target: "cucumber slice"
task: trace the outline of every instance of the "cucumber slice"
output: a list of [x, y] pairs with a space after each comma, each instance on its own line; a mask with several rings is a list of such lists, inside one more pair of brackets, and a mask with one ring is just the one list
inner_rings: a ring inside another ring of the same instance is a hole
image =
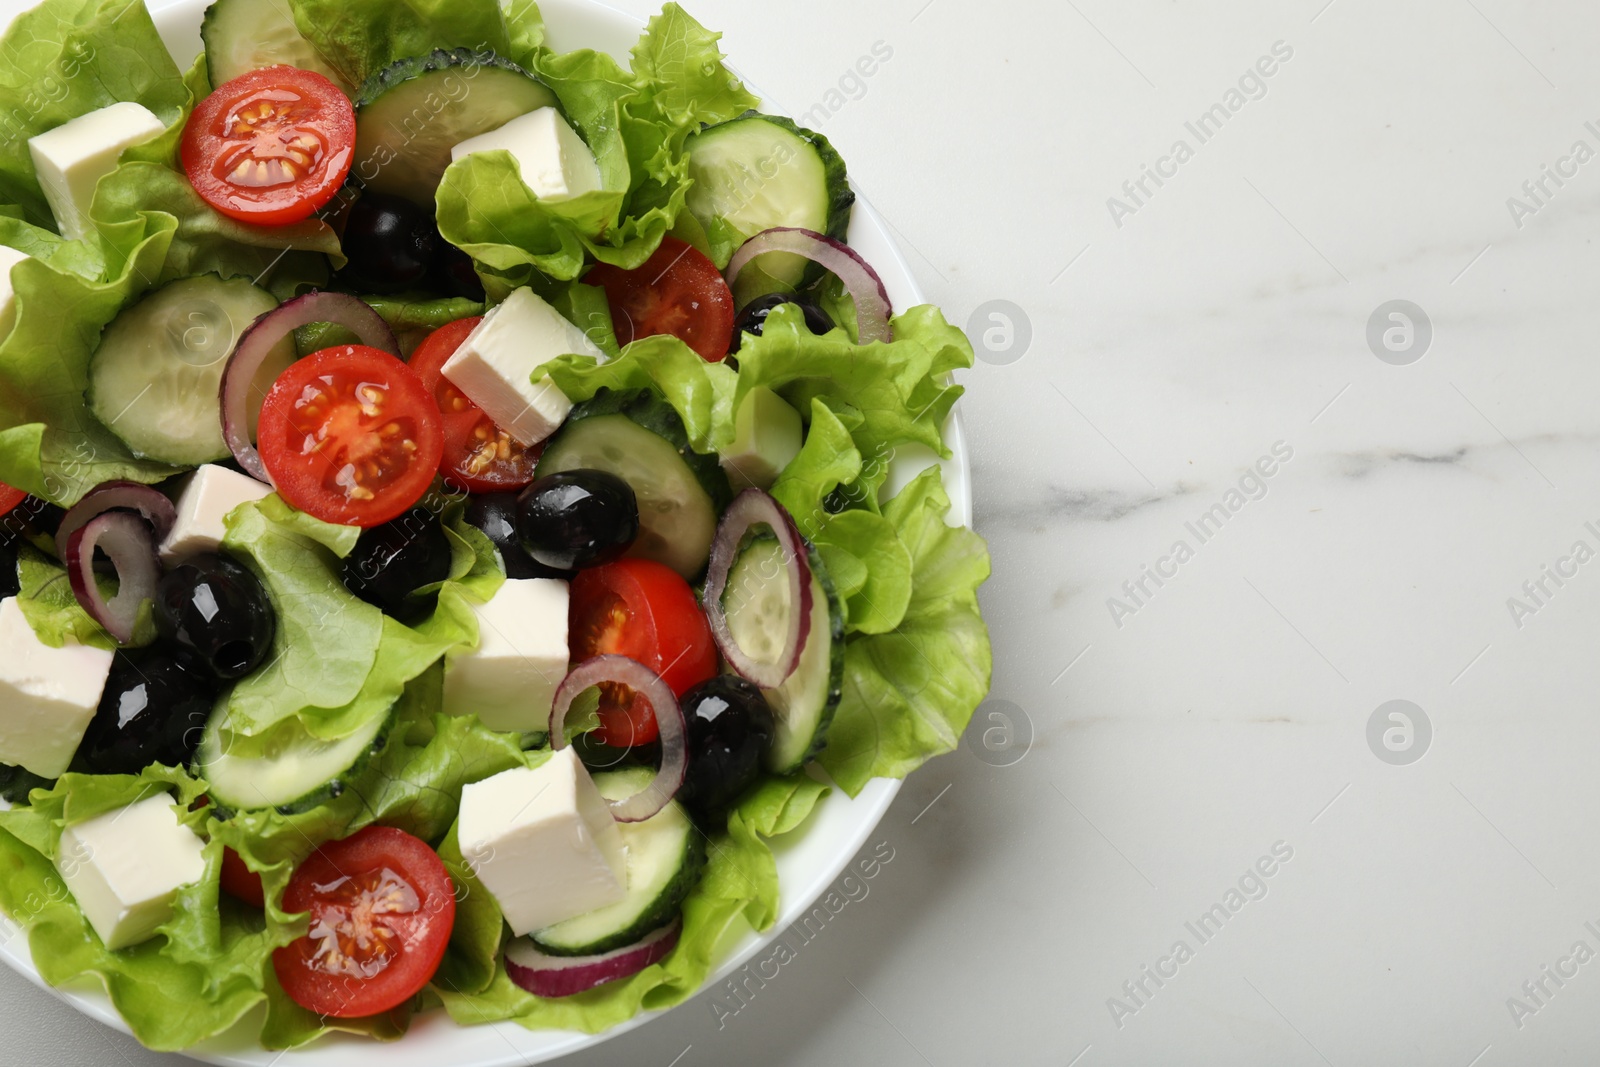
[[732, 496], [728, 481], [715, 456], [705, 456], [691, 450], [681, 420], [669, 404], [646, 391], [616, 393], [603, 389], [594, 399], [573, 409], [562, 429], [549, 442], [535, 471], [538, 476], [574, 469], [600, 469], [619, 476], [632, 487], [638, 499], [641, 532], [630, 554], [661, 562], [691, 581], [705, 569], [719, 516]]
[[[705, 860], [704, 840], [682, 807], [675, 800], [645, 822], [618, 824], [627, 852], [627, 896], [621, 901], [534, 932], [531, 936], [541, 950], [553, 955], [578, 956], [599, 954], [630, 945], [672, 920], [686, 896], [698, 882]], [[625, 798], [641, 789], [655, 771], [641, 767], [593, 775], [595, 784], [603, 796], [612, 800]]]
[[298, 31], [287, 3], [282, 0], [217, 0], [206, 9], [201, 30], [210, 81], [217, 86], [256, 69], [282, 64], [317, 73], [327, 78], [349, 96], [352, 89], [343, 78]]
[[[120, 313], [104, 330], [90, 364], [87, 400], [92, 412], [139, 457], [176, 465], [196, 466], [231, 456], [222, 436], [219, 395], [222, 374], [235, 341], [256, 317], [278, 307], [274, 296], [243, 278], [224, 279], [211, 274], [181, 279], [154, 291]], [[261, 398], [296, 356], [292, 337], [276, 345], [259, 372], [255, 384]]]
[[469, 138], [496, 129], [516, 117], [547, 106], [560, 107], [554, 92], [527, 70], [491, 52], [460, 48], [401, 60], [368, 78], [357, 100], [357, 143], [352, 175], [373, 190], [406, 198], [420, 204], [433, 205], [439, 181], [451, 162], [451, 148]]
[[[687, 207], [722, 253], [718, 266], [725, 268], [734, 249], [758, 233], [776, 226], [802, 227], [844, 240], [856, 196], [849, 187], [845, 164], [826, 138], [783, 118], [753, 114], [705, 130], [688, 139], [687, 151], [692, 185], [687, 195]], [[811, 265], [802, 257], [776, 253], [762, 258], [759, 269], [775, 280], [789, 286], [799, 286]]]
[[[844, 668], [844, 612], [819, 553], [808, 542], [808, 555], [812, 576], [813, 608], [809, 633], [797, 668], [779, 688], [763, 691], [774, 714], [777, 729], [765, 759], [766, 768], [777, 775], [794, 773], [822, 749], [826, 732], [841, 699]], [[737, 644], [756, 658], [775, 661], [781, 651], [790, 608], [787, 579], [781, 549], [775, 537], [759, 537], [750, 541], [732, 567], [723, 601], [730, 631]]]
[[260, 739], [239, 739], [229, 732], [226, 710], [217, 710], [206, 724], [195, 758], [197, 773], [207, 781], [212, 801], [224, 809], [235, 811], [274, 808], [285, 815], [307, 811], [342, 795], [385, 747], [393, 715], [382, 717], [346, 738], [329, 742], [310, 737], [295, 720], [288, 720]]

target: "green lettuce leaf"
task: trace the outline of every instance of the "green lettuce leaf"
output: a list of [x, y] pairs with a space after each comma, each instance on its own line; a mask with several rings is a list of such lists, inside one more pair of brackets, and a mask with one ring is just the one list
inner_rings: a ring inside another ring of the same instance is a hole
[[444, 506], [442, 517], [454, 549], [451, 577], [438, 591], [438, 608], [415, 626], [404, 625], [351, 594], [343, 584], [340, 560], [354, 548], [359, 529], [323, 523], [292, 508], [274, 495], [259, 503], [244, 505], [230, 515], [224, 546], [248, 561], [267, 587], [278, 613], [278, 628], [270, 661], [234, 687], [225, 704], [236, 743], [247, 744], [292, 717], [313, 737], [330, 740], [348, 736], [389, 711], [409, 683], [454, 648], [475, 645], [479, 635], [470, 599], [490, 600], [504, 577], [493, 543], [463, 521], [461, 503]]
[[977, 705], [989, 689], [992, 659], [989, 637], [978, 606], [977, 589], [990, 573], [989, 553], [981, 537], [968, 529], [945, 524], [950, 503], [936, 465], [923, 472], [883, 507], [883, 518], [893, 526], [913, 565], [910, 598], [899, 623], [887, 633], [853, 635], [846, 643], [843, 697], [819, 760], [840, 787], [855, 796], [872, 777], [902, 777], [936, 755], [953, 750]]
[[59, 648], [69, 642], [113, 651], [118, 647], [116, 642], [79, 604], [72, 591], [68, 574], [60, 563], [31, 546], [23, 546], [18, 553], [20, 588], [18, 604], [36, 636], [46, 645]]
[[556, 204], [538, 200], [522, 181], [515, 160], [506, 152], [477, 153], [450, 165], [437, 194], [437, 214], [442, 236], [475, 257], [491, 297], [502, 298], [513, 288], [536, 281], [536, 272], [561, 281], [579, 277], [589, 257], [632, 270], [650, 257], [683, 211], [688, 185], [685, 139], [704, 122], [723, 122], [759, 104], [728, 71], [716, 43], [720, 36], [707, 31], [670, 2], [650, 24], [634, 51], [631, 72], [607, 55], [587, 49], [558, 55], [542, 47], [543, 28], [532, 5], [516, 4], [510, 13], [515, 57], [554, 90], [565, 114], [596, 156], [603, 188]]
[[339, 561], [353, 549], [360, 530], [320, 522], [288, 506], [276, 496], [237, 508], [230, 516], [223, 546], [251, 565], [268, 590], [278, 617], [273, 651], [267, 663], [235, 686], [225, 704], [233, 729], [247, 736], [259, 735], [288, 718], [299, 717], [312, 735], [336, 738], [354, 732], [363, 722], [326, 721], [358, 698], [376, 660], [388, 621], [380, 610], [351, 595], [341, 581]]
[[510, 44], [501, 10], [495, 0], [288, 0], [301, 35], [353, 86], [360, 87], [373, 74], [399, 59], [423, 55], [433, 50], [468, 47], [508, 54]]
[[88, 112], [122, 101], [139, 102], [171, 126], [188, 104], [188, 94], [142, 0], [47, 0], [16, 17], [0, 42], [0, 201], [18, 206], [21, 218], [38, 227], [55, 230], [53, 217], [38, 183], [27, 144], [29, 138]]
[[455, 923], [446, 956], [433, 980], [434, 986], [464, 995], [481, 994], [493, 984], [497, 970], [499, 953], [505, 931], [503, 914], [493, 897], [481, 884], [461, 853], [458, 824], [453, 826], [440, 847], [439, 853], [456, 887], [457, 909]]
[[719, 943], [741, 922], [761, 931], [770, 927], [778, 915], [779, 893], [776, 865], [766, 840], [798, 828], [828, 789], [805, 776], [786, 779], [768, 778], [742, 801], [729, 820], [728, 832], [708, 838], [708, 862], [702, 879], [683, 904], [683, 927], [677, 947], [667, 959], [625, 980], [570, 997], [544, 1000], [527, 993], [512, 983], [501, 965], [485, 990], [476, 993], [436, 986], [435, 990], [453, 1019], [468, 1026], [510, 1019], [529, 1029], [568, 1029], [597, 1034], [640, 1013], [668, 1008], [696, 994], [711, 972]]
[[[386, 747], [342, 795], [310, 811], [288, 816], [274, 810], [237, 813], [229, 822], [211, 822], [212, 835], [238, 852], [249, 867], [261, 874], [268, 901], [266, 927], [274, 940], [285, 943], [306, 933], [305, 917], [290, 915], [277, 906], [294, 868], [322, 843], [345, 838], [370, 825], [394, 826], [432, 843], [444, 839], [458, 817], [461, 788], [516, 766], [538, 765], [548, 753], [522, 751], [515, 737], [487, 730], [473, 717], [456, 718], [442, 715], [442, 668], [436, 665], [408, 684], [393, 712], [395, 718]], [[410, 1005], [371, 1020], [327, 1020], [292, 1003], [269, 977], [267, 988], [268, 1015], [259, 1039], [271, 1050], [297, 1048], [335, 1030], [388, 1040], [402, 1036], [415, 1006]], [[482, 930], [473, 924], [481, 912], [481, 900], [468, 907], [451, 960], [451, 975], [464, 975], [481, 961]]]
[[540, 50], [544, 47], [546, 34], [542, 14], [535, 0], [505, 0], [502, 9], [507, 28], [509, 43], [507, 57], [525, 68], [530, 69]]
[[103, 329], [131, 299], [161, 272], [171, 227], [146, 236], [132, 249], [127, 270], [110, 281], [99, 281], [41, 260], [26, 260], [12, 268], [11, 279], [15, 288], [16, 323], [0, 342], [0, 428], [0, 480], [62, 506], [69, 506], [104, 481], [124, 479], [154, 484], [177, 472], [169, 466], [135, 458], [125, 444], [91, 414], [83, 400], [89, 363]]
[[866, 510], [849, 510], [829, 517], [813, 540], [835, 582], [835, 591], [846, 606], [846, 633], [884, 634], [896, 629], [904, 617], [913, 593], [913, 559], [892, 520]]
[[[404, 352], [410, 352], [430, 332], [457, 320], [484, 314], [484, 303], [461, 298], [419, 298], [367, 295], [360, 298], [375, 310], [395, 332]], [[345, 327], [330, 323], [312, 323], [295, 330], [297, 351], [304, 356], [328, 347], [359, 343], [359, 338]]]
[[912, 308], [893, 320], [895, 341], [857, 345], [840, 329], [817, 337], [805, 327], [802, 312], [794, 305], [783, 305], [767, 317], [762, 334], [741, 346], [735, 408], [751, 388], [763, 385], [776, 391], [803, 413], [811, 410], [811, 400], [820, 397], [844, 420], [849, 414], [859, 418], [851, 434], [864, 459], [890, 453], [901, 445], [920, 444], [943, 456], [949, 453], [940, 436], [946, 416], [963, 389], [946, 382], [948, 371], [973, 364], [971, 343], [930, 304]]
[[334, 256], [336, 267], [345, 263], [337, 233], [317, 216], [282, 226], [258, 226], [231, 219], [212, 208], [196, 193], [183, 170], [178, 153], [184, 127], [191, 110], [212, 91], [203, 53], [182, 79], [187, 95], [181, 117], [162, 136], [128, 150], [115, 170], [100, 181], [90, 213], [102, 253], [113, 271], [121, 270], [147, 235], [171, 229], [172, 236], [160, 274], [149, 282], [153, 286], [196, 274], [216, 273], [223, 277], [245, 276], [269, 288], [282, 300], [326, 279], [327, 267], [322, 255]]
[[[410, 684], [395, 709], [389, 743], [343, 795], [314, 810], [289, 817], [273, 811], [239, 813], [224, 823], [208, 808], [190, 809], [207, 785], [177, 769], [153, 766], [139, 776], [66, 775], [50, 789], [34, 792], [31, 806], [0, 812], [0, 909], [27, 932], [40, 976], [55, 986], [87, 975], [97, 979], [140, 1041], [155, 1050], [178, 1051], [228, 1029], [264, 1000], [268, 1008], [259, 1039], [271, 1050], [297, 1047], [335, 1030], [388, 1040], [404, 1035], [414, 1004], [372, 1019], [335, 1020], [318, 1017], [288, 1000], [272, 975], [270, 952], [306, 933], [306, 918], [285, 913], [278, 905], [294, 868], [317, 847], [377, 823], [400, 828], [431, 842], [441, 840], [456, 821], [463, 786], [519, 765], [536, 765], [547, 753], [524, 753], [514, 738], [485, 729], [474, 719], [442, 716], [442, 670], [436, 666]], [[206, 874], [179, 892], [172, 919], [151, 942], [111, 953], [99, 942], [54, 868], [62, 828], [162, 792], [173, 792], [185, 824], [210, 839], [205, 850]], [[451, 974], [464, 978], [467, 967], [476, 966], [474, 982], [482, 982], [498, 948], [498, 925], [493, 938], [474, 920], [485, 915], [485, 893], [464, 902], [457, 938], [478, 947], [454, 953]], [[223, 846], [233, 848], [262, 877], [269, 905], [263, 914], [218, 894]]]
[[660, 14], [651, 19], [646, 32], [632, 52], [632, 71], [645, 87], [652, 108], [671, 122], [675, 129], [696, 130], [700, 124], [713, 125], [728, 121], [758, 107], [760, 103], [725, 66], [718, 44], [722, 35], [707, 30], [675, 3], [667, 3]]
[[782, 472], [770, 491], [774, 498], [788, 510], [803, 535], [814, 540], [830, 516], [826, 507], [827, 500], [839, 486], [853, 483], [860, 476], [862, 461], [849, 430], [821, 397], [812, 399], [810, 421], [801, 451]]
[[[90, 362], [104, 326], [145, 291], [178, 277], [207, 271], [258, 278], [281, 298], [325, 274], [322, 252], [339, 257], [338, 239], [326, 224], [315, 220], [280, 228], [253, 227], [228, 220], [201, 202], [176, 164], [177, 143], [189, 110], [209, 89], [202, 57], [188, 75], [161, 82], [162, 116], [171, 125], [162, 137], [128, 150], [116, 169], [100, 181], [90, 215], [97, 227], [91, 242], [65, 242], [32, 224], [25, 196], [20, 207], [0, 210], [0, 241], [36, 255], [11, 272], [16, 292], [16, 323], [0, 345], [0, 480], [67, 507], [94, 486], [114, 478], [153, 483], [177, 473], [174, 467], [135, 458], [124, 443], [90, 413], [83, 401]], [[110, 12], [122, 48], [124, 26], [137, 41], [150, 21], [140, 4], [51, 2], [37, 11], [75, 12], [108, 35], [112, 27], [97, 22]], [[57, 117], [57, 122], [112, 101], [100, 99], [109, 86], [128, 86], [114, 79], [99, 86], [102, 93], [72, 96], [78, 111]], [[0, 197], [11, 195], [4, 185], [6, 158], [0, 154]], [[165, 61], [165, 49], [155, 37], [154, 50]], [[49, 51], [45, 43], [34, 41], [34, 51]], [[119, 20], [118, 12], [139, 10]], [[33, 181], [30, 161], [25, 178]]]
[[151, 941], [116, 952], [108, 951], [96, 936], [55, 869], [61, 831], [66, 826], [164, 792], [172, 792], [182, 822], [203, 835], [207, 812], [188, 810], [204, 790], [205, 784], [176, 769], [153, 767], [138, 776], [65, 775], [51, 790], [34, 792], [31, 806], [0, 813], [0, 908], [26, 930], [35, 965], [44, 981], [57, 986], [88, 976], [105, 988], [117, 1009], [142, 1044], [159, 1051], [178, 1051], [229, 1028], [263, 999], [263, 983], [270, 951], [280, 942], [250, 910], [218, 898], [222, 844], [214, 840], [205, 847], [206, 871], [200, 881], [179, 890], [172, 919]]
[[0, 207], [0, 243], [48, 264], [59, 271], [69, 272], [91, 279], [98, 279], [104, 271], [104, 260], [96, 247], [82, 241], [69, 241], [52, 231], [32, 225], [21, 218], [21, 208]]
[[732, 440], [733, 413], [732, 400], [737, 374], [724, 363], [708, 363], [679, 339], [666, 334], [642, 338], [626, 347], [621, 356], [601, 363], [586, 356], [568, 355], [551, 360], [534, 372], [535, 379], [547, 373], [574, 403], [589, 400], [603, 389], [618, 391], [649, 389], [663, 398], [678, 412], [693, 450], [715, 453], [719, 439]]

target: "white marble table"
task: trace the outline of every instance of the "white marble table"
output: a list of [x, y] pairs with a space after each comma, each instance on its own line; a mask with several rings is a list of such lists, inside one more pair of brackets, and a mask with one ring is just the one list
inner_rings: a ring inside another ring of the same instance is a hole
[[[966, 377], [980, 525], [997, 563], [984, 600], [997, 644], [990, 744], [937, 761], [909, 783], [877, 835], [895, 857], [859, 900], [723, 1026], [705, 999], [571, 1062], [578, 1064], [1028, 1064], [1433, 1065], [1594, 1063], [1600, 1044], [1600, 853], [1595, 850], [1600, 742], [1600, 374], [1594, 312], [1600, 269], [1600, 14], [1578, 1], [1462, 0], [1400, 5], [1368, 0], [1162, 4], [816, 0], [774, 16], [768, 5], [702, 0], [692, 6], [785, 109], [818, 120], [905, 244], [926, 291], [962, 323], [993, 299], [1011, 301], [1010, 322], [977, 316], [998, 350]], [[0, 1063], [169, 1065], [0, 971]], [[868, 78], [854, 72], [875, 49], [892, 53]]]

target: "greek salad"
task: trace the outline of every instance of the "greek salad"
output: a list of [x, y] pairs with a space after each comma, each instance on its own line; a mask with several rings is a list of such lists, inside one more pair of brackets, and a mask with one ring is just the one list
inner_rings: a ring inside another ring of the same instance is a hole
[[830, 787], [856, 792], [952, 749], [989, 685], [990, 650], [976, 595], [990, 568], [982, 539], [949, 523], [939, 466], [894, 485], [889, 461], [906, 448], [937, 455], [971, 346], [932, 306], [895, 311], [874, 268], [846, 243], [854, 195], [829, 139], [768, 112], [725, 67], [714, 34], [668, 3], [623, 65], [600, 51], [554, 52], [532, 0], [214, 0], [191, 68], [174, 67], [141, 0], [44, 0], [0, 39], [0, 850], [0, 903], [48, 983], [96, 979], [139, 1039], [154, 1049], [183, 1050], [250, 1019], [265, 1049], [295, 1049], [333, 1030], [395, 1040], [418, 1013], [596, 1032], [696, 993], [730, 930], [773, 924], [780, 890], [769, 839], [798, 830]]

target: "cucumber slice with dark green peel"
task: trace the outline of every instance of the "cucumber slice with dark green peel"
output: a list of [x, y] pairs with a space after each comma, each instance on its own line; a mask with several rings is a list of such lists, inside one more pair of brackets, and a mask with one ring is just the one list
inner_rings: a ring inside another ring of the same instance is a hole
[[[552, 955], [579, 956], [600, 954], [630, 945], [670, 922], [678, 913], [683, 901], [698, 882], [706, 860], [704, 839], [680, 804], [671, 800], [664, 809], [644, 822], [618, 824], [627, 852], [627, 896], [621, 901], [537, 931], [530, 936], [542, 951]], [[601, 794], [611, 800], [623, 799], [643, 789], [655, 772], [647, 767], [594, 774], [594, 781]]]
[[432, 205], [442, 176], [451, 162], [451, 148], [471, 137], [499, 128], [514, 118], [547, 106], [560, 107], [555, 93], [531, 73], [492, 52], [458, 48], [400, 60], [369, 78], [356, 101], [357, 145], [350, 177], [366, 188], [403, 197], [419, 204]]
[[728, 482], [715, 456], [702, 455], [691, 450], [681, 421], [673, 407], [647, 391], [615, 393], [604, 389], [591, 400], [574, 408], [562, 429], [548, 442], [535, 472], [539, 476], [575, 469], [598, 469], [616, 475], [628, 483], [638, 499], [641, 533], [629, 554], [659, 561], [691, 580], [704, 571], [719, 517], [732, 496]]
[[[222, 374], [237, 337], [259, 316], [279, 306], [274, 296], [243, 278], [227, 279], [211, 274], [176, 280], [122, 311], [103, 331], [89, 368], [88, 404], [95, 416], [142, 458], [189, 467], [227, 458], [232, 455], [222, 435], [219, 394]], [[256, 386], [261, 398], [297, 355], [291, 338], [276, 345], [257, 374]]]
[[[797, 668], [777, 689], [763, 690], [774, 715], [776, 730], [764, 763], [769, 771], [783, 776], [797, 771], [824, 747], [825, 735], [841, 699], [844, 668], [844, 612], [819, 553], [807, 543], [811, 573], [813, 607], [808, 635]], [[731, 567], [723, 604], [731, 634], [740, 647], [755, 659], [775, 661], [782, 652], [790, 610], [787, 570], [778, 541], [770, 536], [752, 539]]]
[[298, 31], [286, 0], [217, 0], [206, 9], [201, 29], [210, 80], [215, 87], [256, 69], [282, 64], [314, 72], [327, 78], [349, 96], [352, 90], [342, 77]]
[[345, 739], [324, 742], [305, 733], [297, 720], [287, 720], [262, 738], [238, 739], [229, 731], [226, 711], [219, 709], [206, 724], [195, 758], [197, 774], [208, 782], [211, 802], [228, 811], [276, 809], [283, 815], [306, 812], [342, 795], [356, 783], [386, 745], [394, 715], [383, 716]]
[[[850, 189], [845, 164], [826, 138], [783, 118], [753, 114], [702, 131], [688, 140], [689, 174], [693, 181], [686, 204], [719, 253], [717, 266], [727, 267], [727, 257], [750, 237], [773, 227], [801, 227], [843, 240], [847, 233], [855, 195]], [[809, 261], [794, 255], [776, 254], [763, 257], [759, 268], [775, 281], [791, 287], [800, 285], [808, 273]]]

